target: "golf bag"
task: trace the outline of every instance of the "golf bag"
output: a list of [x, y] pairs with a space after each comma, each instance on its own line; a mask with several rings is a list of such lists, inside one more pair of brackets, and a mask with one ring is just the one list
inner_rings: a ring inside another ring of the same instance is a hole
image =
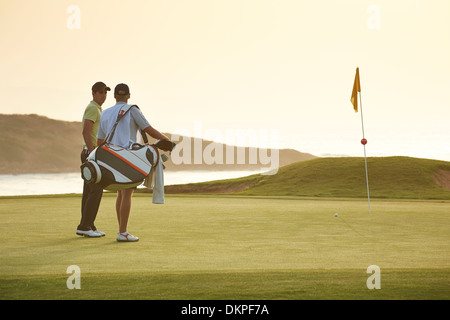
[[129, 149], [113, 145], [109, 143], [114, 135], [115, 129], [118, 123], [132, 107], [138, 107], [134, 105], [125, 110], [121, 110], [111, 132], [106, 139], [104, 143], [93, 150], [87, 158], [86, 162], [81, 165], [81, 177], [88, 183], [98, 183], [103, 189], [110, 190], [119, 190], [132, 188], [140, 185], [143, 181], [150, 173], [152, 167], [156, 167], [160, 159], [158, 148], [164, 151], [172, 151], [175, 146], [173, 142], [166, 140], [160, 140], [152, 145], [148, 145], [148, 141], [145, 132], [141, 132], [145, 145], [134, 143]]

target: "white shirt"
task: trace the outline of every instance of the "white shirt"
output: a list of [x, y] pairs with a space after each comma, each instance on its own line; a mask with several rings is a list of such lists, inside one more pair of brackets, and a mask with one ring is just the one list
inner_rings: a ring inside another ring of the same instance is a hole
[[[137, 131], [142, 130], [150, 126], [150, 125], [142, 113], [138, 108], [133, 107], [119, 122], [117, 126], [113, 137], [110, 142], [113, 145], [129, 148], [132, 144], [136, 142]], [[97, 137], [99, 139], [106, 139], [111, 132], [116, 121], [119, 113], [123, 108], [129, 106], [124, 102], [117, 102], [115, 105], [103, 111], [100, 118], [100, 122]]]

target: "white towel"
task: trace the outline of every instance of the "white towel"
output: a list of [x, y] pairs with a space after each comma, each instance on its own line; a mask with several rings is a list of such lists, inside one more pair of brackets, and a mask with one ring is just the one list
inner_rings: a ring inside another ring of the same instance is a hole
[[159, 156], [159, 160], [157, 165], [152, 167], [149, 174], [144, 181], [143, 185], [150, 189], [153, 189], [153, 195], [152, 202], [155, 204], [164, 204], [164, 177], [163, 166], [161, 156]]

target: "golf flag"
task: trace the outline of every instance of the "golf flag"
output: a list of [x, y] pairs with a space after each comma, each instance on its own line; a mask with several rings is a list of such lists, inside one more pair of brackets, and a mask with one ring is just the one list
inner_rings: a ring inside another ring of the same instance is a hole
[[358, 100], [357, 96], [358, 92], [361, 92], [360, 82], [359, 73], [359, 68], [357, 68], [356, 71], [352, 93], [351, 98], [351, 103], [353, 104], [355, 112], [358, 112]]
[[369, 215], [371, 211], [370, 206], [369, 181], [368, 183], [367, 161], [366, 152], [366, 147], [367, 141], [364, 136], [364, 132], [363, 113], [362, 108], [361, 93], [360, 78], [359, 73], [359, 69], [357, 66], [354, 82], [351, 99], [350, 100], [353, 105], [355, 112], [358, 112], [358, 91], [360, 96], [361, 112], [361, 118], [362, 132], [363, 138], [360, 143], [364, 146], [364, 153], [365, 167], [366, 175], [367, 193], [368, 197], [369, 213]]

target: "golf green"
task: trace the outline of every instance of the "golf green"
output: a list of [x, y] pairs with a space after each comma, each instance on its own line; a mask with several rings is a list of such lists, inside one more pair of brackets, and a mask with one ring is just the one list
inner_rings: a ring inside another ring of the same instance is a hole
[[[1, 231], [4, 236], [1, 247], [0, 286], [0, 299], [448, 299], [450, 295], [449, 220], [449, 201], [416, 201], [372, 200], [369, 214], [366, 200], [324, 199], [317, 200], [292, 197], [275, 197], [271, 198], [240, 196], [167, 195], [165, 205], [152, 205], [151, 195], [139, 194], [134, 195], [128, 231], [141, 239], [136, 243], [116, 243], [117, 223], [114, 207], [115, 195], [105, 194], [95, 225], [107, 235], [98, 239], [78, 237], [75, 232], [80, 216], [80, 195], [0, 198]], [[68, 266], [79, 266], [81, 290], [69, 290], [66, 281], [72, 274], [66, 273]], [[366, 282], [371, 275], [366, 269], [374, 264], [379, 267], [381, 288], [369, 290]]]

